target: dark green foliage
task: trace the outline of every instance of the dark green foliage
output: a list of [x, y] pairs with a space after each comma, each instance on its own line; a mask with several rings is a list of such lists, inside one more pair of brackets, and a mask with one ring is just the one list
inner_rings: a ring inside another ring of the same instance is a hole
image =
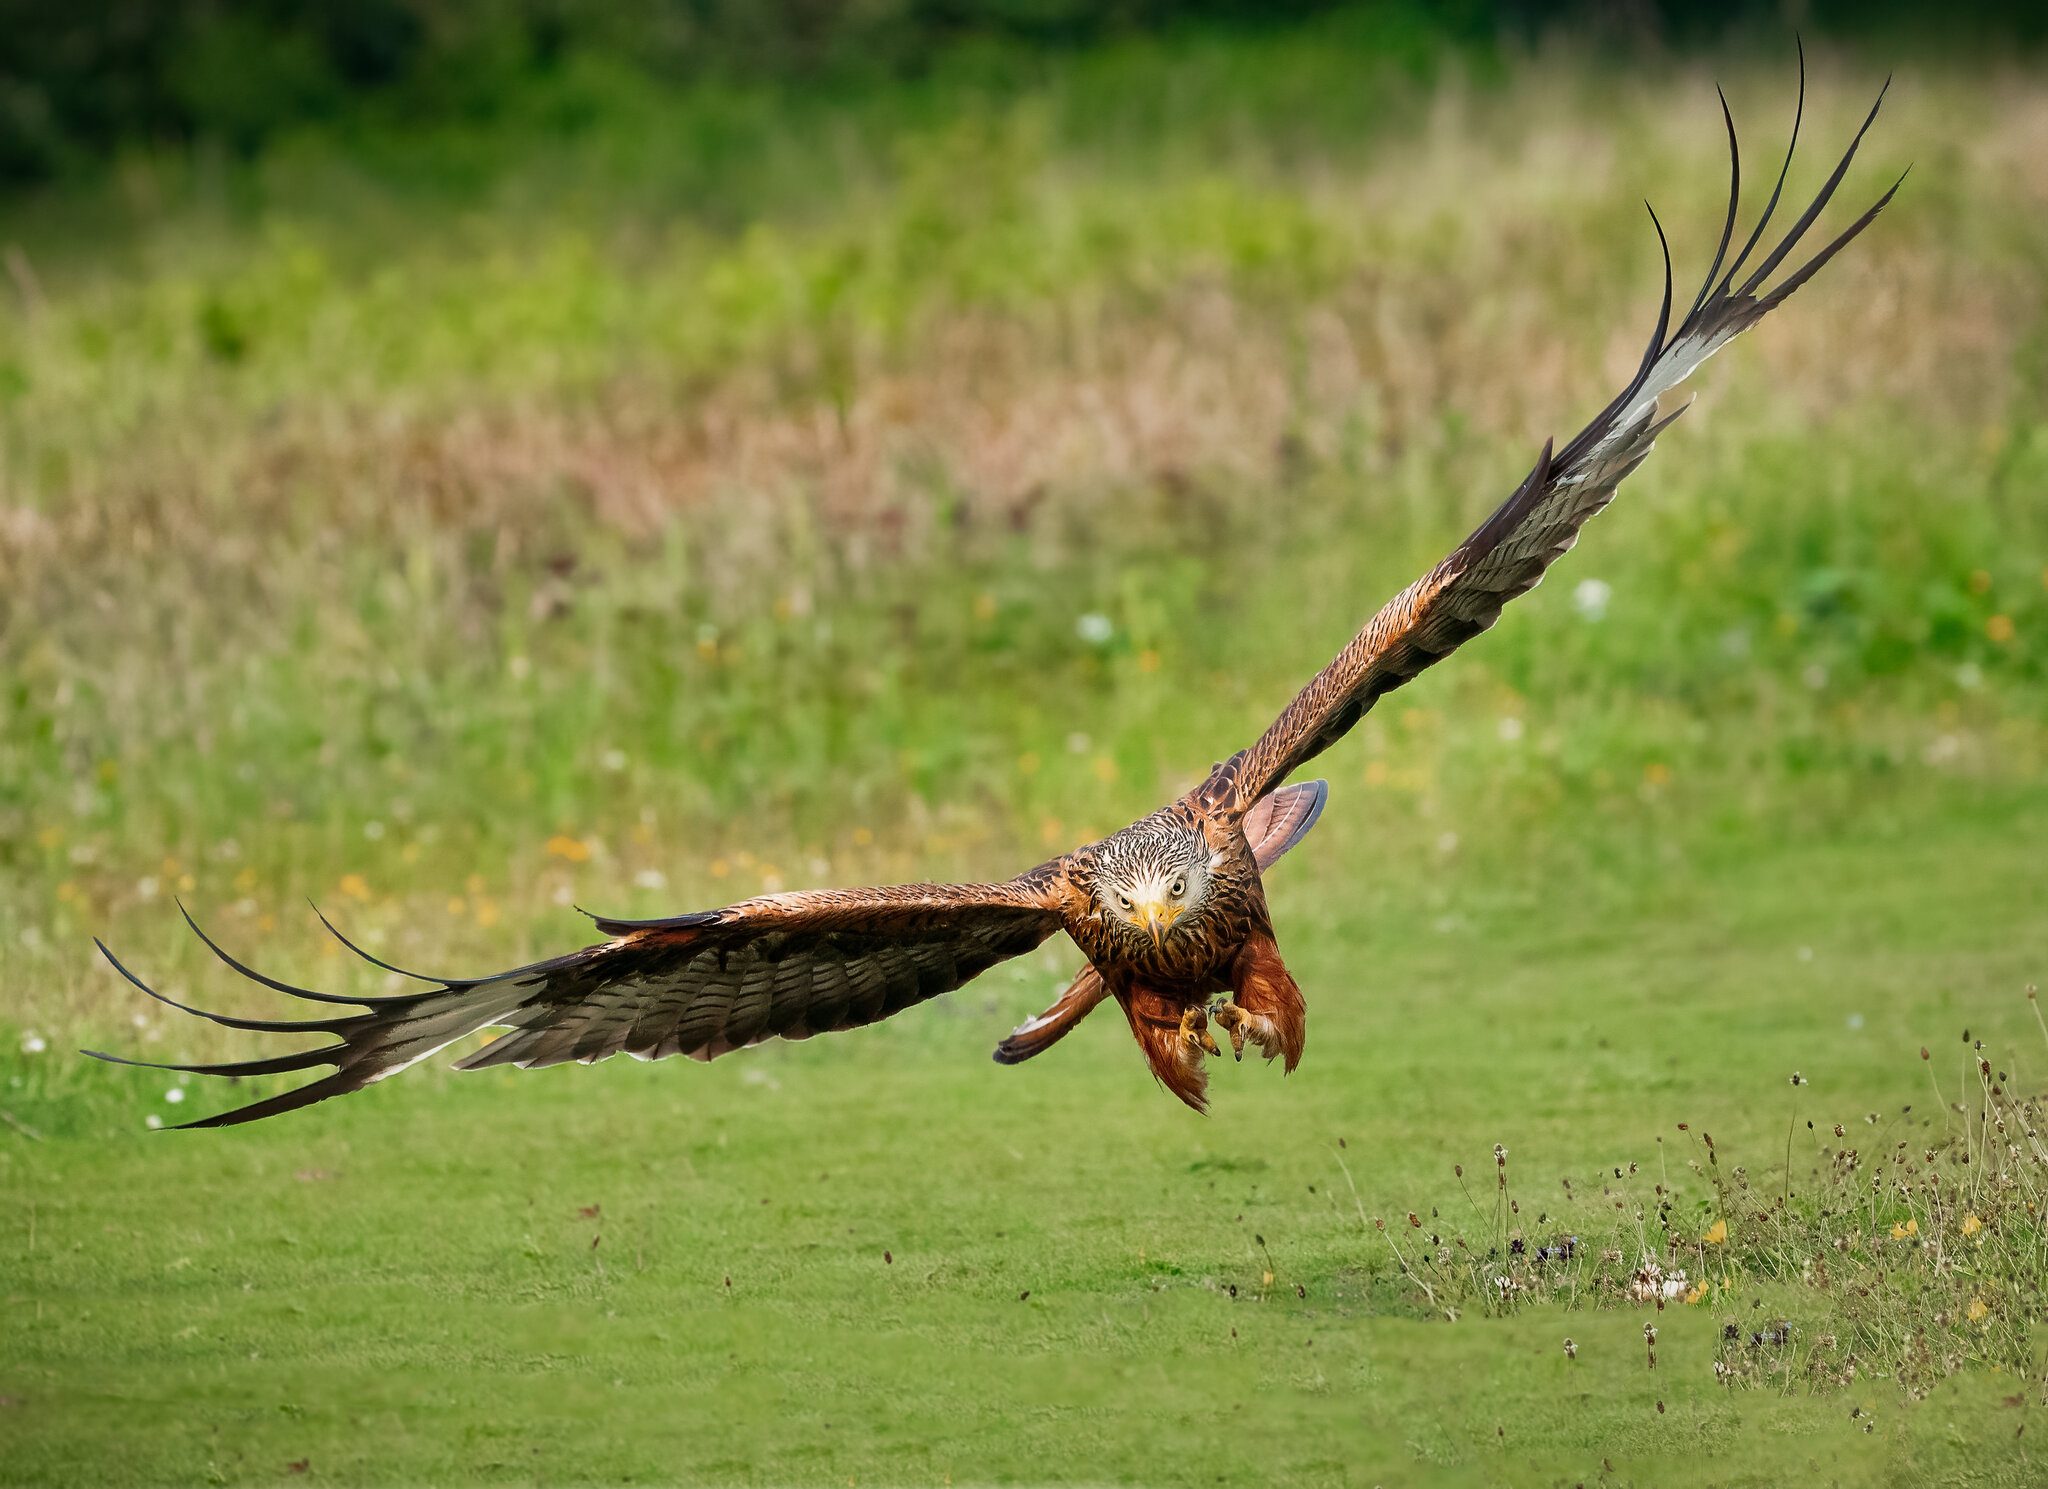
[[[1773, 0], [1702, 6], [1679, 0], [1642, 0], [1618, 6], [1579, 0], [1335, 3], [1331, 0], [750, 0], [635, 0], [587, 7], [567, 0], [363, 0], [317, 7], [272, 0], [112, 0], [69, 6], [35, 0], [0, 4], [0, 186], [86, 169], [126, 143], [214, 141], [243, 152], [293, 130], [373, 117], [442, 122], [520, 114], [552, 90], [578, 56], [622, 63], [659, 82], [818, 81], [921, 76], [939, 68], [1021, 78], [1045, 55], [1140, 35], [1262, 31], [1310, 24], [1367, 63], [1425, 66], [1445, 52], [1482, 53], [1504, 39], [1522, 42], [1559, 31], [1624, 47], [1712, 45], [1740, 36], [1781, 41], [1786, 22]], [[1816, 36], [1934, 39], [1951, 48], [2039, 40], [2042, 9], [2010, 0], [1975, 0], [1943, 8], [1938, 33], [1908, 0], [1855, 5], [1842, 0], [1801, 9], [1800, 23]]]

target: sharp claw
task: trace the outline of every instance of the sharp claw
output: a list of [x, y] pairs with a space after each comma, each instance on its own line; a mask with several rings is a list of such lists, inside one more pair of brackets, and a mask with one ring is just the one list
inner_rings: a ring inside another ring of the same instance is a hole
[[1198, 1004], [1187, 1008], [1181, 1017], [1180, 1028], [1181, 1035], [1188, 1043], [1213, 1055], [1220, 1055], [1222, 1050], [1208, 1030], [1207, 1010]]

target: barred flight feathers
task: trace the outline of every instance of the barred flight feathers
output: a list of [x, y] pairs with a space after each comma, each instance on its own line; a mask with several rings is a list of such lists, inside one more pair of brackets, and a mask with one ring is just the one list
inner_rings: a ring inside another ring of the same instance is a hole
[[1803, 117], [1805, 79], [1802, 53], [1798, 108], [1784, 165], [1761, 217], [1732, 262], [1726, 262], [1741, 199], [1740, 157], [1732, 115], [1722, 98], [1731, 162], [1731, 186], [1723, 232], [1713, 261], [1685, 317], [1673, 331], [1671, 263], [1661, 224], [1650, 214], [1664, 252], [1665, 286], [1657, 325], [1633, 378], [1602, 412], [1558, 451], [1547, 444], [1532, 470], [1511, 496], [1444, 561], [1387, 603], [1329, 666], [1303, 689], [1255, 744], [1223, 767], [1219, 783], [1236, 811], [1247, 811], [1297, 769], [1339, 739], [1382, 697], [1493, 624], [1508, 601], [1536, 586], [1550, 565], [1573, 546], [1583, 525], [1609, 504], [1618, 486], [1649, 453], [1656, 438], [1685, 407], [1661, 414], [1658, 401], [1737, 335], [1784, 301], [1870, 223], [1898, 191], [1898, 182], [1829, 243], [1765, 294], [1758, 291], [1795, 248], [1832, 198], [1883, 101], [1883, 91], [1811, 205], [1739, 285], [1734, 281], [1761, 239], [1779, 201]]
[[278, 1056], [221, 1064], [159, 1064], [85, 1051], [113, 1063], [232, 1077], [277, 1074], [329, 1066], [332, 1072], [306, 1085], [185, 1126], [223, 1127], [271, 1116], [364, 1088], [483, 1028], [504, 1027], [511, 1031], [459, 1063], [458, 1069], [592, 1062], [623, 1052], [648, 1060], [684, 1053], [703, 1060], [773, 1037], [796, 1039], [866, 1025], [958, 987], [997, 963], [1033, 950], [1061, 925], [1053, 896], [1057, 877], [1048, 867], [1003, 884], [903, 886], [772, 895], [717, 910], [656, 921], [597, 921], [614, 940], [483, 979], [435, 979], [394, 966], [339, 940], [379, 967], [431, 984], [420, 994], [351, 999], [297, 987], [257, 972], [225, 952], [186, 914], [193, 931], [228, 967], [272, 990], [318, 1003], [355, 1005], [363, 1011], [328, 1018], [265, 1020], [210, 1013], [172, 1000], [144, 983], [99, 942], [100, 950], [123, 977], [154, 999], [227, 1027], [261, 1032], [322, 1033], [334, 1042]]

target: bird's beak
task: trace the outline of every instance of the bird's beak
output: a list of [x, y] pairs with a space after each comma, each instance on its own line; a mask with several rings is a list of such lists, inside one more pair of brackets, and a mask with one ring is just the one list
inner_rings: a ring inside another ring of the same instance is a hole
[[1139, 907], [1142, 927], [1150, 931], [1156, 947], [1162, 945], [1164, 933], [1182, 913], [1182, 908], [1155, 901], [1142, 903]]

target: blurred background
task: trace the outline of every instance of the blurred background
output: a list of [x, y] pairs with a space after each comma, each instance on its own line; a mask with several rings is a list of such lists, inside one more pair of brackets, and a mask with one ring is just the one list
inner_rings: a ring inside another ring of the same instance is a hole
[[1753, 213], [1790, 129], [1798, 29], [1812, 68], [1796, 199], [1815, 188], [1889, 70], [1900, 75], [1841, 202], [1859, 207], [1915, 163], [1896, 208], [1796, 302], [1705, 374], [1702, 400], [1576, 554], [1491, 637], [1386, 705], [1328, 764], [1357, 864], [1331, 891], [1403, 928], [1469, 924], [1476, 905], [1543, 906], [1563, 883], [1588, 919], [1619, 917], [1684, 863], [1712, 883], [1773, 842], [2010, 822], [2046, 741], [2048, 120], [2037, 7], [1868, 5], [1084, 3], [383, 0], [350, 5], [12, 5], [0, 45], [0, 968], [18, 1038], [57, 1040], [131, 1010], [87, 940], [113, 927], [169, 977], [197, 971], [168, 901], [178, 894], [288, 963], [322, 955], [301, 902], [313, 895], [398, 961], [499, 965], [583, 936], [569, 901], [643, 914], [813, 883], [998, 875], [1131, 819], [1246, 742], [1383, 598], [1440, 554], [1626, 375], [1654, 317], [1659, 259], [1641, 199], [1663, 212], [1685, 281], [1713, 250], [1726, 187], [1717, 80], [1743, 128]]

